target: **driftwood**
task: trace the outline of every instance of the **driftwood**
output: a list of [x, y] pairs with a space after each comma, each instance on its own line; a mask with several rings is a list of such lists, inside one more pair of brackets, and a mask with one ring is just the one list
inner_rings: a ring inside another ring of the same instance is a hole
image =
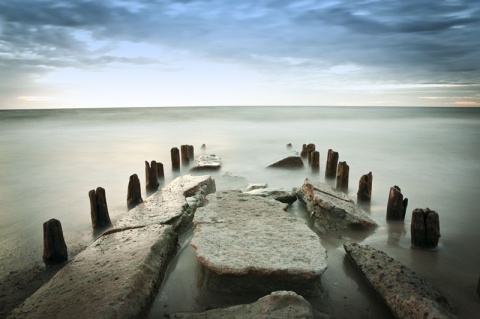
[[390, 188], [390, 189], [387, 207], [387, 220], [404, 220], [408, 203], [408, 199], [406, 198], [404, 199], [400, 188], [396, 185]]
[[44, 242], [43, 259], [47, 262], [62, 262], [68, 260], [68, 256], [67, 247], [64, 238], [62, 228], [60, 221], [55, 219], [51, 219], [43, 224], [43, 234]]
[[96, 190], [90, 190], [89, 195], [91, 210], [91, 216], [92, 224], [93, 228], [101, 228], [112, 225], [109, 215], [106, 199], [105, 191], [102, 187], [98, 187]]
[[439, 215], [434, 211], [433, 211], [428, 208], [424, 209], [418, 208], [413, 210], [412, 214], [411, 227], [411, 244], [414, 246], [424, 248], [433, 248], [437, 247], [440, 235]]

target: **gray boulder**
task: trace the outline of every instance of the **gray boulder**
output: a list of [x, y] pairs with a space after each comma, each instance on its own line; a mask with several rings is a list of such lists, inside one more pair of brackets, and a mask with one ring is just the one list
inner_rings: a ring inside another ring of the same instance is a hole
[[377, 226], [374, 220], [358, 207], [348, 196], [341, 192], [336, 190], [328, 185], [321, 183], [316, 183], [306, 178], [301, 188], [297, 189], [297, 196], [300, 201], [304, 203], [310, 214], [314, 227], [318, 230], [323, 232], [330, 231], [342, 231], [350, 228], [357, 229], [366, 229]]
[[287, 318], [294, 319], [324, 319], [331, 318], [326, 314], [320, 313], [313, 308], [310, 303], [301, 296], [292, 291], [275, 291], [253, 303], [244, 305], [239, 305], [221, 309], [215, 309], [200, 313], [179, 313], [170, 315], [170, 318], [185, 319], [215, 319], [220, 318], [241, 319], [246, 318], [269, 319]]
[[452, 307], [445, 297], [440, 294], [429, 282], [404, 265], [396, 261], [383, 252], [375, 249], [369, 246], [348, 242], [344, 244], [344, 248], [350, 258], [360, 270], [367, 279], [371, 285], [380, 295], [396, 318], [408, 319], [425, 318], [448, 319], [457, 318], [451, 313]]
[[283, 189], [275, 188], [270, 188], [266, 187], [268, 188], [261, 188], [255, 189], [248, 191], [244, 192], [247, 194], [264, 197], [264, 198], [273, 199], [283, 203], [289, 204], [289, 205], [296, 201], [297, 200], [296, 193], [293, 191], [287, 191]]
[[313, 295], [318, 294], [320, 277], [326, 269], [326, 251], [317, 235], [302, 221], [285, 211], [288, 206], [279, 202], [243, 193], [239, 191], [223, 191], [207, 196], [208, 205], [198, 209], [193, 220], [195, 228], [191, 244], [196, 250], [197, 258], [203, 266], [204, 275], [203, 280], [211, 290], [245, 293], [250, 291], [267, 292], [278, 290], [292, 290], [302, 294]]
[[277, 161], [267, 166], [267, 167], [272, 168], [304, 168], [304, 163], [301, 157], [299, 156], [290, 156], [283, 159]]
[[221, 168], [222, 164], [221, 158], [213, 154], [209, 154], [211, 155], [203, 155], [199, 156], [195, 159], [195, 163], [193, 167], [190, 168], [190, 171], [194, 171], [213, 170], [218, 170]]

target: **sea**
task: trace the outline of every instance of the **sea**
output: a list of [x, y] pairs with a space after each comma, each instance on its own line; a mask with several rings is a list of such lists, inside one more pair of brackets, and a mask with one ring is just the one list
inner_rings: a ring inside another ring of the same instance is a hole
[[[126, 198], [129, 178], [133, 173], [140, 177], [143, 198], [148, 196], [145, 189], [145, 161], [155, 160], [164, 164], [166, 185], [179, 175], [190, 174], [184, 165], [179, 173], [171, 170], [170, 149], [184, 144], [193, 145], [196, 154], [214, 154], [222, 159], [222, 170], [210, 173], [216, 181], [217, 190], [244, 189], [248, 183], [266, 183], [271, 187], [290, 189], [300, 187], [306, 178], [334, 186], [334, 181], [325, 179], [325, 165], [329, 148], [339, 153], [339, 161], [346, 161], [350, 168], [348, 196], [355, 201], [360, 177], [371, 171], [373, 175], [372, 202], [365, 210], [379, 225], [373, 231], [349, 231], [319, 235], [328, 252], [328, 268], [322, 277], [322, 296], [306, 298], [318, 310], [330, 313], [335, 318], [390, 318], [389, 311], [345, 254], [342, 244], [348, 240], [372, 246], [383, 251], [425, 277], [445, 295], [461, 318], [478, 318], [480, 314], [480, 298], [476, 293], [480, 272], [480, 108], [402, 107], [231, 106], [227, 107], [190, 107], [12, 110], [0, 110], [0, 282], [12, 273], [35, 267], [45, 267], [42, 261], [43, 241], [43, 223], [54, 217], [61, 222], [70, 258], [93, 242], [98, 233], [92, 230], [88, 192], [100, 186], [105, 189], [109, 213], [114, 224], [127, 213]], [[197, 282], [199, 265], [189, 244], [193, 231], [189, 229], [180, 235], [180, 250], [170, 267], [148, 318], [157, 318], [172, 312], [197, 311], [255, 301], [262, 296], [220, 294], [209, 291]], [[411, 247], [410, 225], [413, 208], [428, 208], [439, 213], [441, 235], [438, 247], [430, 250]], [[320, 171], [313, 171], [307, 167], [300, 170], [265, 169], [271, 162], [300, 152], [303, 144], [314, 143], [320, 154]], [[407, 214], [404, 221], [389, 222], [385, 219], [389, 189], [396, 184], [408, 200]], [[308, 213], [297, 200], [288, 211], [308, 223]]]

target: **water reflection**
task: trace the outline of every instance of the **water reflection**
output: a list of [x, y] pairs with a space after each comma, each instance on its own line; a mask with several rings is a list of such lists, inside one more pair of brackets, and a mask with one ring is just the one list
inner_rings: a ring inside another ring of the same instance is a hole
[[403, 238], [406, 237], [407, 232], [404, 221], [388, 221], [387, 223], [388, 243], [389, 245], [396, 246], [400, 246], [400, 243]]

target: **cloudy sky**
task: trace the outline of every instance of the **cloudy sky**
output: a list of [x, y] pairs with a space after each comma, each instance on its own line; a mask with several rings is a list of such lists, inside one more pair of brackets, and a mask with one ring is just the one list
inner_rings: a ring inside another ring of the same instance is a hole
[[245, 105], [299, 105], [480, 106], [480, 5], [478, 0], [434, 0], [416, 1], [394, 0], [325, 1], [207, 0], [129, 0], [72, 0], [64, 1], [42, 0], [0, 0], [0, 109], [13, 108], [144, 106]]

